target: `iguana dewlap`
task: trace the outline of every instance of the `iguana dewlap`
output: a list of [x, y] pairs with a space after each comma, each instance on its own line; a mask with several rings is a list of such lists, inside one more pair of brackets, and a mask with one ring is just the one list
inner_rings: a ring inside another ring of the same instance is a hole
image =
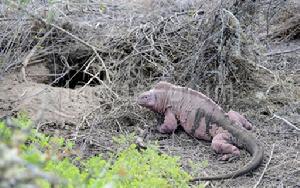
[[243, 116], [236, 112], [232, 111], [225, 113], [219, 105], [203, 94], [191, 89], [174, 85], [166, 82], [159, 82], [154, 88], [141, 94], [137, 99], [138, 104], [151, 110], [159, 113], [164, 114], [164, 123], [157, 129], [162, 133], [171, 133], [175, 131], [178, 126], [178, 122], [188, 134], [200, 139], [212, 141], [211, 147], [218, 153], [224, 154], [222, 159], [225, 160], [232, 156], [239, 156], [241, 151], [235, 146], [243, 147], [253, 155], [252, 160], [245, 166], [237, 171], [228, 174], [210, 177], [196, 178], [190, 181], [221, 179], [232, 178], [246, 173], [256, 168], [260, 164], [263, 159], [263, 148], [259, 145], [257, 140], [244, 129], [252, 129], [251, 125]]

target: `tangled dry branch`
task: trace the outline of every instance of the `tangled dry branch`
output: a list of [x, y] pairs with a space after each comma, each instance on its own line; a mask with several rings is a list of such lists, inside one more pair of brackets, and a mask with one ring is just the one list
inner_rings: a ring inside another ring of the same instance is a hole
[[44, 76], [50, 85], [74, 88], [81, 87], [80, 91], [84, 90], [87, 85], [102, 85], [100, 96], [104, 103], [99, 113], [104, 115], [102, 121], [109, 120], [108, 125], [114, 124], [118, 126], [117, 120], [125, 124], [144, 120], [137, 115], [138, 108], [132, 104], [133, 96], [160, 80], [164, 80], [183, 85], [202, 91], [220, 103], [229, 103], [226, 97], [229, 89], [237, 93], [257, 83], [254, 76], [260, 53], [257, 49], [256, 38], [252, 35], [261, 7], [269, 5], [262, 1], [258, 2], [249, 0], [243, 1], [228, 0], [224, 1], [198, 1], [194, 0], [178, 1], [147, 0], [139, 1], [111, 1], [101, 0], [84, 3], [77, 3], [77, 1], [67, 1], [49, 2], [46, 7], [44, 2], [33, 0], [26, 4], [9, 3], [0, 5], [1, 13], [0, 55], [1, 69], [5, 71], [22, 68], [25, 75], [24, 67], [36, 64], [43, 64], [49, 69], [50, 73]]

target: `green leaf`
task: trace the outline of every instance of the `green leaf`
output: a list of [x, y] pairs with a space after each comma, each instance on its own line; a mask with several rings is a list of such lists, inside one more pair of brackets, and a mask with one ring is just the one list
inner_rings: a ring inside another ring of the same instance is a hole
[[54, 21], [56, 16], [56, 12], [52, 10], [49, 10], [47, 15], [46, 22], [48, 23], [52, 23]]
[[4, 122], [0, 122], [0, 139], [2, 142], [9, 143], [11, 139], [12, 135], [12, 131], [8, 128], [6, 126]]
[[100, 2], [99, 9], [100, 14], [101, 13], [105, 13], [107, 9], [106, 5], [101, 3]]

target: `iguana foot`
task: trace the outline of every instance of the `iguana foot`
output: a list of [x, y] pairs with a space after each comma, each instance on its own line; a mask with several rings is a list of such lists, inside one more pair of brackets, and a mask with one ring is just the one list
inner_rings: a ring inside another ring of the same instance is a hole
[[174, 126], [170, 124], [163, 124], [159, 126], [158, 126], [157, 130], [161, 133], [165, 134], [166, 133], [171, 133], [175, 131]]
[[239, 156], [231, 154], [226, 154], [224, 155], [223, 155], [217, 159], [220, 161], [226, 161], [231, 162], [239, 158]]

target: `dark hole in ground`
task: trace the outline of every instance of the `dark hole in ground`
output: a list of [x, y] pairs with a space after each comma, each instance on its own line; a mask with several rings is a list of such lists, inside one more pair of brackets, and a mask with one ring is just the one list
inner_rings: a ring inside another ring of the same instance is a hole
[[[98, 79], [103, 80], [104, 77], [102, 72], [101, 71], [100, 76], [99, 75], [97, 80], [97, 78], [93, 78], [91, 75], [87, 74], [82, 71], [78, 70], [71, 70], [71, 71], [62, 77], [60, 78], [61, 77], [54, 78], [59, 80], [52, 85], [55, 87], [65, 87], [73, 89], [84, 86], [85, 84], [89, 84], [87, 85], [92, 86], [99, 85], [100, 83], [98, 80]], [[102, 76], [101, 74], [102, 73]]]
[[270, 114], [270, 112], [266, 111], [261, 111], [260, 114], [265, 116], [269, 116]]
[[[60, 55], [54, 55], [53, 61], [48, 64], [48, 69], [49, 67], [50, 73], [55, 76], [51, 76], [50, 83], [55, 87], [61, 87], [73, 89], [80, 87], [82, 87], [87, 84], [90, 86], [94, 86], [99, 85], [101, 81], [105, 80], [106, 76], [105, 71], [100, 71], [98, 75], [97, 74], [99, 70], [96, 66], [98, 62], [94, 59], [91, 52], [87, 50], [77, 50], [74, 52], [64, 56]], [[95, 78], [94, 75], [97, 75]]]

